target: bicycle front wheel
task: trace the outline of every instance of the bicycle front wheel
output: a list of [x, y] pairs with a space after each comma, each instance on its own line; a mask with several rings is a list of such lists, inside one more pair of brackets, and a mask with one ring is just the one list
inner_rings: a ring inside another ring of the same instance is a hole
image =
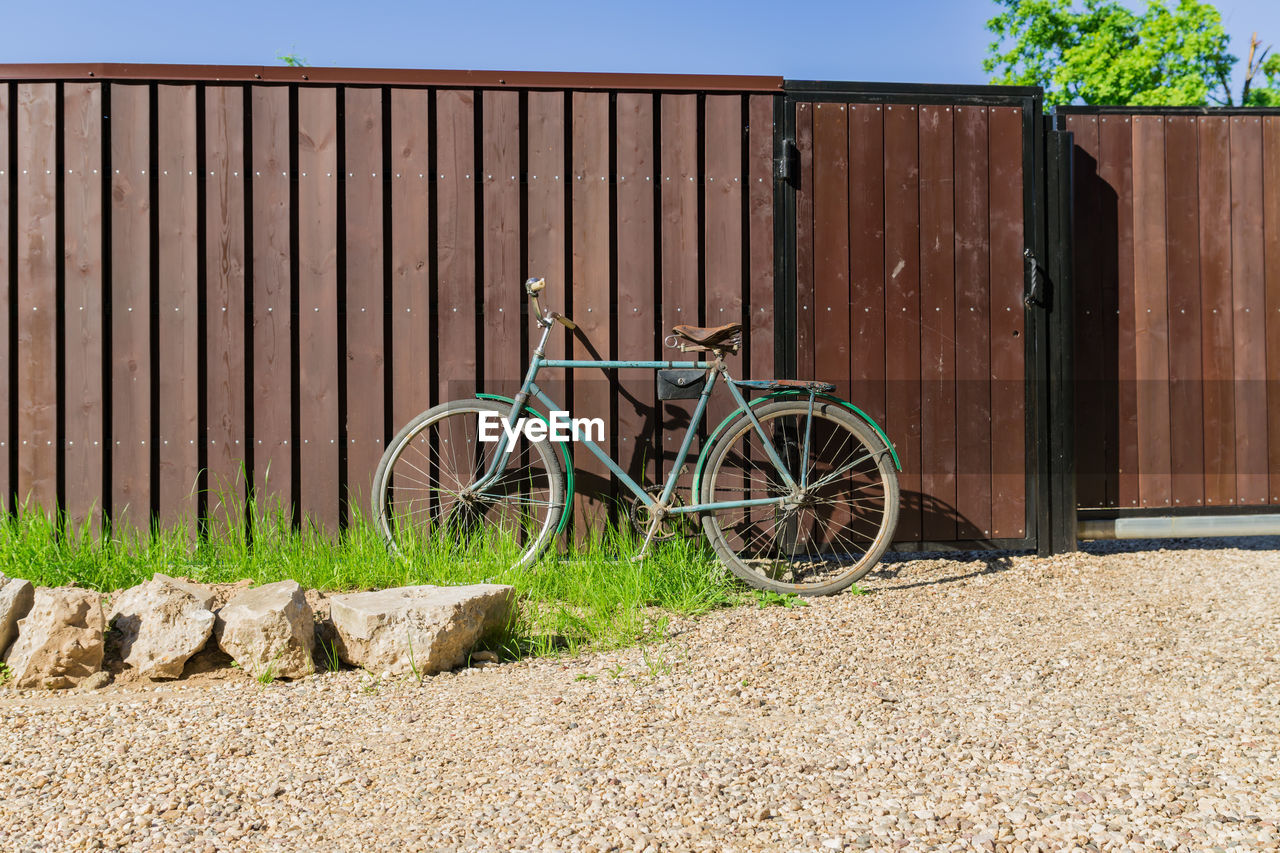
[[[807, 398], [763, 404], [753, 410], [791, 479], [806, 486], [793, 491], [769, 457], [759, 433], [745, 414], [734, 420], [710, 450], [700, 494], [700, 503], [771, 500], [777, 503], [703, 511], [703, 528], [717, 554], [733, 573], [753, 587], [785, 593], [824, 595], [842, 591], [869, 572], [888, 547], [897, 521], [899, 490], [890, 450], [873, 429], [846, 408], [830, 401], [814, 401], [811, 425]], [[807, 433], [808, 463], [803, 462]]]
[[492, 483], [479, 482], [493, 463], [498, 443], [480, 440], [482, 418], [495, 423], [494, 415], [506, 422], [511, 405], [495, 400], [469, 399], [444, 403], [426, 411], [407, 424], [390, 443], [378, 467], [373, 484], [372, 507], [375, 523], [390, 546], [404, 555], [431, 546], [483, 548], [490, 553], [511, 553], [513, 568], [527, 565], [535, 561], [552, 539], [566, 504], [564, 476], [550, 441], [530, 441], [521, 434], [501, 460], [502, 468]]

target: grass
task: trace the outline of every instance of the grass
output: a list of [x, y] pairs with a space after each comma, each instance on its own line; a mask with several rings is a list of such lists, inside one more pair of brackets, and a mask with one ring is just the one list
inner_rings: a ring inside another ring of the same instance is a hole
[[375, 528], [360, 517], [336, 539], [307, 524], [298, 530], [285, 510], [260, 510], [251, 504], [246, 513], [213, 519], [199, 538], [186, 525], [149, 533], [119, 532], [106, 537], [87, 525], [71, 530], [35, 510], [0, 516], [0, 572], [46, 586], [73, 584], [106, 592], [145, 583], [157, 572], [205, 583], [225, 583], [247, 578], [259, 584], [288, 579], [324, 591], [348, 591], [420, 584], [462, 584], [489, 581], [513, 585], [520, 603], [512, 625], [488, 647], [506, 658], [621, 647], [663, 639], [670, 615], [692, 616], [746, 600], [744, 588], [723, 571], [700, 537], [659, 543], [642, 564], [629, 560], [639, 547], [638, 537], [629, 529], [612, 528], [577, 543], [571, 551], [550, 555], [528, 568], [510, 569], [519, 548], [514, 542], [482, 541], [463, 546], [451, 541], [416, 542], [399, 555], [389, 552]]

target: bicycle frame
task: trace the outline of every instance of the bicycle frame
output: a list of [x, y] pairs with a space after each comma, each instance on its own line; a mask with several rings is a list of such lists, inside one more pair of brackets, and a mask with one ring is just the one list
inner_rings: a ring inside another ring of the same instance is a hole
[[[535, 382], [542, 368], [653, 369], [681, 368], [710, 370], [671, 470], [660, 496], [656, 500], [588, 436], [578, 441], [592, 453], [648, 508], [658, 507], [671, 514], [690, 513], [709, 510], [778, 505], [788, 499], [784, 497], [698, 503], [694, 494], [691, 504], [669, 507], [680, 471], [690, 451], [696, 430], [704, 415], [718, 376], [723, 373], [731, 395], [750, 421], [763, 442], [766, 454], [787, 487], [795, 494], [803, 487], [789, 472], [744, 396], [728, 375], [722, 360], [718, 357], [713, 361], [650, 361], [545, 359], [545, 346], [553, 325], [549, 316], [539, 321], [544, 331], [530, 363], [522, 386], [514, 399], [507, 425], [512, 431], [530, 399], [537, 399], [551, 411], [561, 409]], [[494, 458], [486, 471], [470, 488], [482, 491], [497, 478], [505, 468], [507, 433], [505, 429], [498, 440]], [[802, 482], [807, 475], [809, 443], [807, 426], [801, 462]], [[809, 395], [811, 421], [814, 394]]]

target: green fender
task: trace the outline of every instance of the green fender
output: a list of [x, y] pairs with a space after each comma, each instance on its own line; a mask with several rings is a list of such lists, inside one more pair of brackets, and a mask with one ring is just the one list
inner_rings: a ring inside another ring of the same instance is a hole
[[[574, 493], [574, 470], [572, 461], [564, 442], [557, 442], [565, 464], [566, 480], [566, 509], [568, 506]], [[515, 402], [513, 398], [489, 393], [476, 393], [476, 397], [483, 399], [501, 401], [513, 406]], [[530, 405], [526, 404], [525, 410], [550, 426], [548, 418]], [[570, 513], [562, 510], [562, 515], [556, 530], [557, 535], [563, 531], [569, 520]]]
[[[890, 451], [895, 467], [899, 471], [903, 470], [895, 449], [884, 430], [873, 419], [857, 406], [831, 394], [817, 393], [816, 398], [839, 404], [853, 412], [875, 431]], [[707, 458], [707, 452], [714, 444], [716, 439], [729, 423], [742, 414], [743, 410], [739, 408], [723, 420], [708, 437], [699, 456], [692, 489], [693, 500], [699, 500], [701, 479]], [[753, 408], [758, 405], [783, 396], [807, 396], [807, 392], [800, 389], [778, 391], [752, 400], [747, 404]]]

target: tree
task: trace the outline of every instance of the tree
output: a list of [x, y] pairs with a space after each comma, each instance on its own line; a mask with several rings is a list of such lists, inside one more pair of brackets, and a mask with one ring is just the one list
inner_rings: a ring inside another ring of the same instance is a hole
[[[1229, 52], [1229, 38], [1223, 29], [1220, 12], [1212, 5], [1198, 0], [1179, 0], [1173, 9], [1163, 0], [1149, 0], [1146, 10], [1140, 14], [1113, 0], [995, 0], [1001, 11], [987, 22], [987, 28], [996, 35], [983, 66], [987, 72], [999, 72], [993, 83], [1042, 86], [1048, 103], [1102, 105], [1235, 105], [1229, 80], [1239, 59]], [[1280, 55], [1272, 55], [1253, 34], [1239, 104], [1253, 106], [1280, 104]]]

